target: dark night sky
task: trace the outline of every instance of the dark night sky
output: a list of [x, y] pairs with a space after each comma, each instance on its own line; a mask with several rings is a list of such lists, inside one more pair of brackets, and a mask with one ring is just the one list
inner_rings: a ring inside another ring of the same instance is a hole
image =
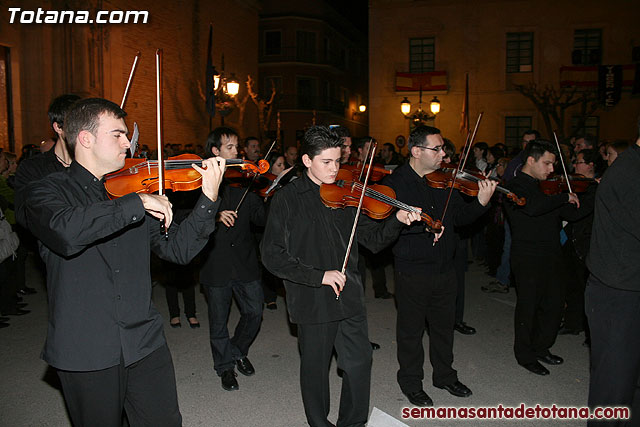
[[368, 26], [368, 0], [324, 0], [329, 4], [347, 19], [351, 22], [366, 35], [368, 34], [367, 30]]

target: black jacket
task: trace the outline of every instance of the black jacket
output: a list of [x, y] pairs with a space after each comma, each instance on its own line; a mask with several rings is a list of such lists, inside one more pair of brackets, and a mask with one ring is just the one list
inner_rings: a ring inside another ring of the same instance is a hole
[[587, 261], [590, 272], [607, 286], [619, 289], [640, 291], [640, 147], [634, 145], [619, 156], [605, 173], [596, 193], [594, 220], [592, 232], [590, 252]]
[[365, 313], [363, 289], [357, 266], [358, 260], [358, 242], [374, 252], [381, 250], [395, 239], [403, 226], [393, 215], [384, 221], [376, 222], [363, 215], [359, 219], [356, 235], [357, 241], [352, 246], [346, 272], [347, 281], [338, 301], [332, 287], [321, 285], [324, 271], [341, 270], [356, 212], [356, 208], [334, 209], [326, 207], [320, 199], [319, 187], [304, 173], [302, 178], [293, 181], [275, 194], [271, 204], [263, 239], [261, 244], [262, 262], [269, 271], [284, 280], [289, 313], [292, 323], [320, 323], [340, 320]]
[[504, 186], [520, 197], [524, 197], [527, 203], [523, 206], [518, 206], [509, 202], [505, 202], [505, 208], [511, 229], [512, 239], [511, 256], [558, 256], [561, 250], [560, 233], [562, 226], [562, 220], [576, 221], [590, 214], [593, 208], [592, 204], [582, 200], [580, 209], [568, 203], [569, 197], [567, 193], [552, 195], [547, 195], [542, 192], [539, 181], [522, 171], [518, 171], [515, 177]]
[[215, 226], [214, 220], [218, 205], [202, 195], [190, 216], [179, 225], [172, 224], [169, 230], [169, 239], [165, 240], [157, 220], [146, 214], [138, 194], [130, 194], [115, 200], [108, 199], [103, 183], [75, 161], [68, 169], [32, 183], [25, 190], [24, 212], [31, 231], [41, 242], [41, 255], [46, 265], [49, 312], [47, 337], [42, 357], [52, 366], [62, 370], [89, 371], [104, 369], [119, 364], [122, 357], [126, 366], [140, 360], [165, 344], [161, 317], [151, 300], [150, 254], [151, 250], [164, 259], [185, 265], [203, 248]]
[[[424, 223], [414, 223], [409, 227], [405, 227], [393, 248], [396, 270], [409, 274], [431, 274], [445, 272], [454, 268], [454, 257], [457, 244], [457, 240], [454, 231], [454, 226], [461, 226], [470, 224], [488, 210], [489, 206], [485, 207], [480, 204], [477, 198], [468, 203], [464, 202], [458, 191], [454, 189], [444, 220], [445, 230], [440, 240], [434, 245], [434, 235], [426, 231]], [[422, 208], [423, 212], [435, 220], [441, 219], [449, 192], [449, 190], [432, 188], [427, 183], [426, 178], [418, 176], [408, 162], [398, 167], [391, 175], [384, 179], [383, 184], [389, 186], [395, 190], [397, 199], [407, 204]]]
[[[265, 225], [265, 210], [263, 201], [254, 192], [249, 191], [240, 207], [233, 227], [227, 227], [222, 223], [218, 223], [216, 230], [212, 233], [204, 255], [205, 260], [200, 271], [200, 282], [205, 285], [216, 286], [224, 286], [234, 279], [244, 282], [248, 282], [260, 279], [261, 272], [257, 256], [255, 239], [251, 232], [251, 224], [261, 226]], [[226, 182], [220, 192], [221, 200], [219, 211], [230, 210], [235, 210], [245, 191], [245, 188], [228, 186]]]

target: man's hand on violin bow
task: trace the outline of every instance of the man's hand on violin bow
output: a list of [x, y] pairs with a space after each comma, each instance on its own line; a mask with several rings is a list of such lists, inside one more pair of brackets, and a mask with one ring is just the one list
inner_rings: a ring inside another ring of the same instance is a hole
[[226, 160], [220, 157], [204, 159], [202, 163], [203, 167], [202, 168], [192, 163], [192, 167], [202, 175], [202, 193], [212, 201], [216, 201], [218, 197], [218, 192], [220, 184], [222, 181], [225, 170]]
[[398, 221], [407, 225], [410, 225], [412, 222], [421, 220], [420, 214], [422, 209], [418, 208], [414, 208], [419, 211], [417, 212], [411, 212], [403, 210], [398, 210], [396, 213], [396, 217]]
[[233, 227], [235, 223], [235, 220], [238, 216], [236, 212], [231, 210], [225, 210], [218, 213], [216, 219], [218, 222], [222, 222], [225, 226], [229, 227]]
[[479, 189], [477, 197], [479, 202], [482, 206], [487, 206], [497, 186], [498, 182], [494, 180], [484, 179], [486, 180], [478, 181], [478, 187]]
[[569, 196], [568, 202], [573, 204], [577, 207], [575, 208], [580, 208], [580, 202], [578, 197], [576, 193], [568, 193], [568, 197]]
[[161, 196], [156, 194], [138, 193], [138, 194], [143, 204], [145, 211], [156, 218], [164, 221], [165, 228], [168, 229], [171, 225], [173, 214], [172, 209], [172, 205], [166, 196]]
[[322, 282], [322, 286], [323, 285], [331, 286], [335, 293], [337, 297], [344, 287], [346, 283], [346, 275], [336, 270], [332, 270], [330, 271], [325, 271]]

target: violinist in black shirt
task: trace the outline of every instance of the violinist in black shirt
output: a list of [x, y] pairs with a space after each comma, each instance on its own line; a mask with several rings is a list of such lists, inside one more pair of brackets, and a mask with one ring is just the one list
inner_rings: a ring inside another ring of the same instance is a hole
[[[358, 246], [354, 241], [345, 273], [339, 270], [345, 256], [356, 213], [356, 208], [333, 209], [325, 206], [320, 197], [320, 185], [334, 183], [340, 166], [342, 139], [335, 131], [324, 126], [314, 126], [305, 133], [301, 148], [302, 161], [306, 169], [301, 178], [291, 182], [274, 195], [261, 245], [262, 263], [275, 275], [284, 279], [288, 310], [291, 322], [297, 324], [299, 349], [301, 354], [300, 379], [302, 398], [308, 423], [313, 427], [326, 427], [331, 425], [327, 419], [329, 411], [329, 367], [334, 348], [337, 354], [338, 367], [344, 372], [337, 427], [360, 427], [365, 425], [369, 411], [370, 378], [372, 359], [372, 350], [368, 337], [366, 313], [361, 278], [357, 268]], [[394, 216], [376, 223], [363, 215], [359, 218], [356, 241], [377, 252], [396, 239], [403, 226], [419, 219], [416, 212], [398, 211]]]
[[[68, 170], [52, 174], [29, 185], [25, 191], [25, 216], [31, 231], [41, 241], [40, 252], [46, 265], [49, 312], [47, 338], [41, 357], [57, 370], [73, 425], [120, 427], [123, 407], [131, 425], [158, 426], [181, 426], [181, 417], [178, 405], [173, 364], [164, 336], [161, 317], [151, 301], [150, 250], [170, 261], [186, 264], [203, 248], [215, 226], [214, 218], [217, 211], [218, 188], [224, 171], [225, 160], [205, 159], [202, 168], [193, 166], [202, 176], [202, 194], [193, 211], [180, 225], [172, 225], [171, 205], [165, 196], [132, 193], [115, 200], [109, 200], [104, 185], [104, 175], [123, 167], [130, 144], [124, 119], [126, 113], [115, 104], [102, 98], [79, 100], [64, 117], [68, 148], [75, 157]], [[168, 239], [161, 230], [157, 219], [163, 220], [168, 232]]]
[[516, 177], [509, 181], [506, 187], [519, 196], [526, 198], [526, 205], [520, 207], [510, 203], [504, 204], [511, 228], [512, 237], [511, 254], [511, 266], [516, 281], [517, 299], [515, 311], [515, 336], [514, 351], [518, 363], [528, 370], [539, 375], [548, 375], [549, 371], [538, 362], [556, 365], [563, 363], [563, 359], [550, 353], [549, 349], [555, 342], [562, 314], [564, 291], [565, 268], [561, 252], [560, 235], [562, 219], [575, 221], [589, 214], [590, 210], [589, 206], [584, 206], [579, 210], [580, 202], [576, 193], [566, 193], [549, 196], [543, 193], [540, 187], [540, 181], [546, 179], [553, 171], [556, 154], [555, 148], [549, 141], [536, 140], [528, 143], [523, 152], [524, 163], [521, 170], [516, 173]]

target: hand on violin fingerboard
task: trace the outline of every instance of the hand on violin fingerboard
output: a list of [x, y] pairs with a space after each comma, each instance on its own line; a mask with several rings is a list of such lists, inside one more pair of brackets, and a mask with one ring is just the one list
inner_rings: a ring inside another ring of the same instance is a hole
[[166, 196], [161, 196], [156, 194], [138, 193], [138, 194], [143, 204], [144, 210], [157, 219], [164, 220], [165, 230], [169, 228], [171, 224], [173, 216], [172, 205]]
[[236, 212], [231, 210], [225, 210], [220, 212], [219, 212], [216, 218], [216, 221], [221, 222], [226, 226], [229, 227], [233, 227], [235, 223], [235, 220], [238, 216]]
[[217, 201], [219, 188], [225, 171], [226, 161], [220, 157], [216, 157], [203, 160], [202, 164], [204, 168], [202, 168], [192, 163], [192, 167], [202, 175], [202, 193], [212, 201]]
[[568, 193], [568, 198], [569, 196], [568, 202], [573, 204], [577, 207], [575, 208], [580, 208], [580, 202], [578, 197], [576, 193]]
[[396, 213], [396, 217], [398, 221], [407, 225], [411, 225], [413, 222], [421, 220], [420, 214], [421, 210], [420, 208], [415, 208], [417, 212], [411, 212], [399, 209]]
[[495, 191], [498, 182], [493, 180], [486, 179], [478, 182], [478, 193], [477, 197], [479, 202], [482, 206], [487, 206], [492, 196]]

